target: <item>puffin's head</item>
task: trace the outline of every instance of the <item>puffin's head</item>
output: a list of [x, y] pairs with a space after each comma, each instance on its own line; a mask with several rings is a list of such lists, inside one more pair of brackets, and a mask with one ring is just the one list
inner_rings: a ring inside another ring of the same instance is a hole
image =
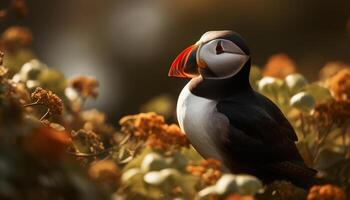
[[179, 54], [172, 64], [168, 75], [174, 77], [193, 78], [200, 75], [205, 79], [225, 79], [233, 76], [240, 71], [249, 59], [250, 55], [249, 50], [241, 36], [232, 31], [210, 31], [204, 34], [203, 34], [199, 41], [187, 48]]

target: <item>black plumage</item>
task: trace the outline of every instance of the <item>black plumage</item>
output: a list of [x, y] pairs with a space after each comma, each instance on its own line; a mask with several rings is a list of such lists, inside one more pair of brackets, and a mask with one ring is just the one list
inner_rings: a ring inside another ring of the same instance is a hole
[[228, 118], [231, 125], [229, 131], [224, 135], [219, 136], [221, 139], [219, 147], [225, 155], [225, 162], [232, 172], [240, 173], [243, 172], [253, 174], [267, 182], [277, 179], [287, 179], [299, 185], [307, 185], [314, 177], [316, 171], [306, 166], [297, 149], [295, 144], [297, 137], [292, 127], [278, 108], [267, 98], [252, 90], [248, 90], [240, 93], [236, 93], [226, 98], [219, 100], [217, 106], [217, 110]]

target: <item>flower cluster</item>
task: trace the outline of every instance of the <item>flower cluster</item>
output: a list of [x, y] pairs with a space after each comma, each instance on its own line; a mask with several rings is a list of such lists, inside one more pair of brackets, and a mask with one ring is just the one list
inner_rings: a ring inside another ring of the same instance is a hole
[[191, 164], [186, 167], [186, 170], [190, 173], [196, 176], [199, 176], [203, 182], [207, 185], [211, 185], [217, 182], [217, 181], [221, 176], [221, 165], [220, 161], [213, 159], [209, 159], [199, 162], [201, 163], [197, 166], [195, 165], [191, 165]]
[[[47, 116], [50, 116], [58, 114], [62, 114], [63, 110], [63, 103], [61, 99], [55, 94], [52, 91], [43, 89], [39, 87], [35, 89], [35, 91], [31, 94], [31, 98], [36, 102], [33, 104], [43, 105], [47, 107], [48, 108], [47, 112]], [[44, 119], [46, 117], [45, 115]]]
[[343, 190], [340, 188], [336, 186], [328, 184], [329, 185], [323, 185], [319, 186], [317, 185], [312, 187], [309, 192], [307, 196], [307, 200], [346, 200], [346, 196]]
[[349, 99], [350, 99], [350, 68], [344, 68], [332, 77], [331, 76], [330, 83], [330, 88], [334, 95], [336, 99], [340, 100]]
[[114, 161], [110, 160], [100, 160], [102, 161], [98, 161], [91, 163], [91, 164], [88, 171], [89, 176], [95, 181], [97, 182], [97, 184], [103, 185], [103, 188], [105, 188], [113, 192], [117, 189], [120, 183], [121, 173], [118, 167]]
[[24, 140], [24, 148], [29, 152], [34, 155], [43, 157], [48, 160], [52, 161], [56, 161], [66, 155], [66, 148], [71, 144], [71, 140], [67, 132], [57, 130], [47, 125], [43, 125], [34, 130], [30, 136]]
[[144, 113], [123, 117], [119, 122], [121, 126], [121, 130], [124, 134], [131, 135], [141, 140], [147, 141], [148, 145], [154, 148], [164, 150], [168, 150], [172, 148], [178, 149], [182, 147], [189, 147], [189, 142], [184, 134], [177, 125], [174, 124], [170, 125], [166, 124], [164, 118], [161, 116], [151, 112], [152, 113]]
[[336, 100], [316, 105], [315, 107], [314, 114], [313, 114], [315, 118], [318, 122], [328, 124], [330, 125], [334, 123], [338, 123], [342, 122], [347, 119], [350, 118], [350, 99], [346, 99], [348, 100]]
[[82, 98], [92, 97], [96, 98], [98, 96], [97, 89], [98, 85], [98, 81], [95, 79], [90, 77], [84, 76], [79, 76], [72, 79], [70, 84], [72, 88], [76, 90], [80, 95]]
[[71, 148], [72, 149], [77, 153], [92, 154], [96, 154], [103, 151], [105, 149], [103, 144], [100, 139], [100, 138], [97, 134], [92, 131], [87, 131], [83, 129], [76, 131], [72, 131], [71, 136], [72, 134], [72, 140], [73, 142]]
[[293, 60], [286, 55], [284, 54], [275, 54], [269, 58], [265, 66], [263, 73], [265, 76], [269, 76], [283, 79], [284, 78], [288, 75], [296, 72], [296, 65]]
[[3, 44], [7, 50], [11, 50], [18, 49], [18, 47], [25, 46], [31, 44], [33, 39], [31, 31], [28, 28], [19, 26], [15, 26], [8, 28], [3, 34], [2, 33], [1, 40]]
[[325, 64], [322, 68], [319, 73], [319, 76], [321, 80], [326, 80], [332, 77], [337, 74], [341, 70], [349, 67], [348, 65], [342, 62], [337, 61], [333, 61]]

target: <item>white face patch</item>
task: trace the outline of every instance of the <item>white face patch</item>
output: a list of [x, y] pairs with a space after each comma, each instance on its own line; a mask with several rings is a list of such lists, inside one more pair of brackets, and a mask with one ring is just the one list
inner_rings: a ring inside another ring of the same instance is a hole
[[[238, 46], [229, 40], [223, 39], [215, 39], [207, 43], [200, 45], [200, 46], [197, 52], [197, 56], [198, 62], [204, 62], [209, 69], [217, 76], [213, 77], [203, 77], [209, 79], [222, 79], [234, 76], [236, 74], [241, 70], [245, 63], [249, 60], [249, 56], [244, 53]], [[219, 53], [218, 48], [220, 51]]]

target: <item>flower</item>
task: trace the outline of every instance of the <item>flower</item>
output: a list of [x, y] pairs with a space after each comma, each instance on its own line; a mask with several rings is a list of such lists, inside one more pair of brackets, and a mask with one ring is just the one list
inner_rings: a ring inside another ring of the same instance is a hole
[[6, 19], [6, 18], [8, 15], [8, 11], [5, 9], [1, 9], [0, 12], [0, 20], [2, 20]]
[[186, 170], [193, 175], [201, 177], [201, 180], [207, 185], [211, 185], [215, 184], [217, 180], [221, 177], [221, 165], [220, 161], [213, 159], [208, 159], [200, 162], [200, 163], [198, 166], [192, 165], [191, 164], [186, 167]]
[[307, 200], [346, 200], [346, 196], [344, 191], [340, 188], [336, 186], [328, 184], [326, 185], [316, 185], [311, 188], [307, 196]]
[[26, 46], [32, 43], [33, 38], [32, 36], [32, 32], [28, 28], [20, 26], [12, 26], [4, 31], [1, 37], [2, 40], [7, 50], [13, 50], [18, 47], [22, 46]]
[[115, 191], [119, 185], [121, 178], [121, 173], [118, 167], [114, 161], [110, 160], [100, 160], [102, 161], [97, 161], [92, 163], [89, 168], [88, 171], [89, 176], [99, 184], [108, 189], [111, 191]]
[[342, 62], [337, 61], [333, 61], [325, 64], [322, 68], [319, 73], [319, 76], [321, 80], [325, 80], [329, 78], [330, 78], [335, 75], [341, 70], [350, 66]]
[[61, 99], [55, 94], [52, 91], [43, 89], [39, 87], [35, 89], [35, 90], [31, 95], [31, 97], [37, 104], [46, 106], [48, 108], [48, 112], [49, 116], [51, 116], [57, 114], [62, 114], [63, 110], [63, 103]]
[[167, 167], [167, 164], [165, 158], [161, 155], [157, 153], [149, 153], [143, 158], [140, 169], [144, 172], [154, 171], [158, 171]]
[[34, 155], [39, 156], [46, 159], [50, 161], [55, 160], [60, 160], [65, 154], [66, 148], [71, 144], [71, 140], [68, 134], [64, 131], [59, 131], [47, 125], [43, 125], [33, 131], [24, 141], [24, 149], [28, 152]]
[[154, 148], [158, 149], [167, 150], [171, 147], [173, 147], [177, 149], [181, 147], [187, 147], [189, 146], [189, 142], [178, 126], [174, 124], [170, 125], [167, 125], [163, 126], [163, 130], [164, 131], [158, 132], [158, 134], [152, 134], [148, 139], [148, 145]]
[[256, 199], [252, 196], [247, 195], [243, 196], [238, 194], [232, 194], [225, 198], [225, 200], [253, 200]]
[[296, 72], [296, 65], [292, 59], [290, 58], [285, 54], [276, 54], [272, 56], [268, 59], [268, 60], [263, 71], [264, 76], [270, 76], [283, 79], [284, 78], [288, 75]]
[[103, 143], [102, 143], [100, 138], [97, 134], [92, 131], [81, 129], [77, 131], [72, 131], [72, 134], [71, 132], [73, 142], [71, 147], [69, 148], [72, 149], [77, 153], [94, 154], [101, 152], [105, 149]]
[[0, 80], [3, 80], [6, 76], [8, 72], [8, 68], [6, 68], [2, 66], [0, 66]]
[[332, 101], [316, 105], [313, 115], [314, 115], [316, 121], [320, 123], [323, 123], [331, 125], [334, 123], [339, 123], [343, 121], [345, 119], [350, 118], [350, 100], [339, 100], [341, 101], [334, 100], [336, 101]]
[[97, 80], [93, 78], [85, 76], [78, 76], [72, 79], [70, 85], [71, 83], [72, 88], [74, 88], [83, 98], [92, 97], [96, 98], [98, 96], [97, 89], [98, 85], [99, 85]]
[[308, 82], [303, 75], [299, 74], [291, 74], [287, 76], [286, 75], [285, 82], [286, 84], [291, 93], [294, 94], [298, 92], [305, 87], [308, 83]]
[[290, 101], [290, 105], [300, 110], [301, 111], [306, 112], [310, 112], [315, 106], [315, 100], [311, 95], [306, 93], [307, 92], [300, 92], [291, 97]]
[[25, 0], [12, 0], [12, 8], [19, 14], [17, 15], [24, 16], [28, 14], [28, 10]]
[[121, 126], [121, 130], [124, 134], [128, 135], [129, 134], [136, 138], [136, 139], [146, 141], [149, 146], [153, 148], [158, 149], [165, 151], [172, 149], [178, 149], [182, 147], [189, 147], [189, 142], [187, 138], [177, 125], [173, 124], [169, 125], [165, 123], [164, 117], [151, 112], [149, 113], [142, 113], [137, 115], [133, 115], [127, 116], [122, 118], [119, 122]]
[[350, 99], [350, 68], [344, 68], [335, 75], [330, 79], [330, 89], [333, 93], [334, 97], [337, 99]]

